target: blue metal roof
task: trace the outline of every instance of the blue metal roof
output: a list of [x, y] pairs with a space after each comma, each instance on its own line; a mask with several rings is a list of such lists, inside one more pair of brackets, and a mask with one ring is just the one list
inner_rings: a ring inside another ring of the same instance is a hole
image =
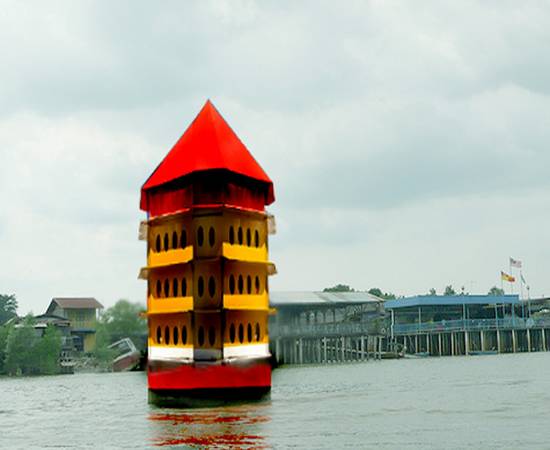
[[500, 296], [486, 295], [466, 295], [444, 296], [433, 296], [429, 295], [408, 297], [399, 299], [386, 301], [384, 305], [386, 309], [394, 309], [410, 307], [438, 305], [439, 306], [465, 305], [510, 304], [520, 304], [519, 295], [515, 294], [513, 295], [504, 295]]

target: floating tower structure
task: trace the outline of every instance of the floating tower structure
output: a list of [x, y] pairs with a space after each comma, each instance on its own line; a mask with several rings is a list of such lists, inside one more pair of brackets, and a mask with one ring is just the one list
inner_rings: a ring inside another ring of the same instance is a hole
[[155, 403], [192, 403], [196, 400], [211, 399], [222, 400], [260, 397], [270, 390], [271, 382], [268, 325], [269, 304], [268, 277], [276, 271], [268, 259], [268, 234], [274, 231], [273, 219], [264, 209], [274, 201], [273, 183], [209, 100], [193, 122], [141, 188], [141, 209], [147, 212], [147, 220], [140, 225], [140, 238], [147, 241], [147, 266], [141, 269], [140, 278], [147, 279], [148, 355], [148, 384], [150, 400]]

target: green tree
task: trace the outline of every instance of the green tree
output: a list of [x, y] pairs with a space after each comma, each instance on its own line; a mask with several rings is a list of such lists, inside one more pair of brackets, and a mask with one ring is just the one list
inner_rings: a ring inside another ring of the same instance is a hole
[[5, 325], [0, 327], [0, 374], [5, 373], [5, 359], [7, 342], [8, 336], [11, 330], [12, 326]]
[[43, 336], [37, 340], [34, 351], [35, 359], [34, 363], [36, 369], [39, 373], [48, 375], [59, 373], [59, 356], [60, 358], [62, 344], [60, 332], [54, 327], [56, 326], [49, 324], [46, 329]]
[[355, 289], [352, 288], [348, 285], [340, 284], [334, 285], [336, 286], [325, 288], [324, 287], [323, 292], [355, 292]]
[[111, 364], [116, 352], [112, 349], [108, 348], [112, 341], [110, 334], [107, 328], [107, 324], [103, 322], [99, 322], [96, 329], [96, 344], [94, 352], [95, 357], [100, 366], [106, 366]]
[[132, 303], [125, 299], [121, 299], [113, 306], [107, 309], [99, 321], [105, 325], [106, 336], [110, 337], [111, 342], [127, 337], [132, 338], [138, 338], [147, 334], [147, 324], [146, 320], [142, 315], [145, 309], [140, 303]]
[[392, 293], [387, 293], [389, 292], [384, 293], [381, 289], [377, 288], [372, 288], [367, 291], [367, 292], [372, 295], [376, 296], [385, 300], [395, 299], [397, 297]]
[[14, 317], [17, 316], [17, 311], [18, 305], [15, 294], [10, 295], [0, 294], [0, 325], [4, 324], [5, 322]]
[[456, 291], [453, 289], [452, 285], [447, 285], [444, 291], [444, 295], [447, 296], [454, 296], [456, 295]]
[[36, 372], [35, 367], [35, 349], [37, 338], [34, 328], [34, 320], [31, 316], [27, 316], [22, 323], [11, 328], [7, 338], [6, 346], [5, 365], [5, 372], [11, 375], [24, 374], [29, 374]]
[[437, 295], [436, 289], [434, 288], [430, 288], [430, 291], [429, 289], [428, 295], [433, 296]]
[[499, 296], [504, 295], [504, 290], [499, 288], [495, 286], [494, 286], [488, 291], [488, 295], [495, 296]]

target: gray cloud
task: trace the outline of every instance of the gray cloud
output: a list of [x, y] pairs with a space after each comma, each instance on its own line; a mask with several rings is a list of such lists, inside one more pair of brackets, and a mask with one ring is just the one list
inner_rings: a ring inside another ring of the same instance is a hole
[[545, 2], [430, 2], [420, 5], [403, 2], [348, 2], [345, 8], [335, 2], [165, 2], [161, 7], [145, 2], [7, 3], [0, 18], [0, 48], [3, 69], [0, 74], [0, 185], [3, 207], [0, 213], [0, 245], [9, 257], [1, 260], [2, 289], [17, 293], [24, 308], [39, 311], [51, 295], [96, 295], [108, 305], [121, 296], [144, 299], [144, 287], [134, 277], [143, 260], [143, 243], [136, 241], [140, 185], [173, 145], [206, 100], [210, 97], [275, 182], [279, 231], [270, 248], [281, 273], [273, 282], [274, 288], [313, 289], [341, 280], [365, 288], [375, 284], [404, 293], [473, 280], [481, 291], [494, 281], [495, 266], [510, 253], [527, 260], [533, 285], [545, 286], [544, 265], [550, 255], [543, 223], [548, 223], [550, 115], [550, 66], [545, 45], [550, 39], [550, 22]]

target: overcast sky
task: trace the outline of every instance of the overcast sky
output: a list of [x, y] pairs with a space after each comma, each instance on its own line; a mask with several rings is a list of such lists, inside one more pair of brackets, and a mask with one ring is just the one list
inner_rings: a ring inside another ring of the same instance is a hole
[[548, 2], [488, 1], [259, 2], [237, 1], [187, 2], [89, 1], [24, 2], [0, 0], [0, 293], [16, 293], [22, 312], [42, 313], [53, 296], [94, 296], [108, 307], [121, 297], [145, 303], [145, 282], [137, 280], [138, 269], [145, 264], [145, 244], [137, 239], [140, 187], [209, 97], [275, 183], [276, 202], [270, 209], [277, 217], [278, 233], [270, 242], [271, 257], [280, 272], [271, 279], [271, 290], [317, 290], [341, 282], [361, 290], [376, 287], [402, 295], [424, 293], [433, 287], [441, 292], [447, 283], [477, 294], [500, 285], [499, 272], [507, 269], [509, 256], [522, 260], [532, 296], [550, 293], [550, 6]]

